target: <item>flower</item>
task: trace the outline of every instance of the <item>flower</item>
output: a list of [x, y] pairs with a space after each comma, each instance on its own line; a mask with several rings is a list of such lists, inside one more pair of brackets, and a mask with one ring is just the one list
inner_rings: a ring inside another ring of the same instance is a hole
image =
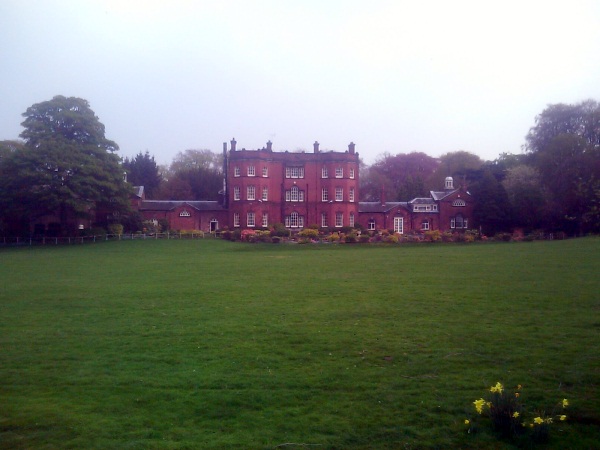
[[485, 401], [482, 397], [481, 399], [474, 401], [473, 404], [475, 405], [476, 411], [480, 414], [482, 413], [483, 407], [485, 403]]
[[561, 415], [560, 418], [561, 421], [565, 421], [567, 417], [566, 415]]
[[564, 408], [569, 405], [569, 403], [567, 399], [566, 398], [562, 400], [562, 404], [563, 408]]
[[512, 416], [514, 418], [518, 418], [520, 414], [518, 414], [520, 413], [515, 411]]
[[515, 393], [515, 397], [517, 398], [521, 395], [518, 393], [519, 392]]
[[517, 390], [521, 390], [522, 386], [520, 383], [517, 387]]
[[534, 418], [534, 423], [537, 424], [543, 424], [544, 422], [544, 421], [541, 417], [537, 416], [539, 417]]
[[546, 423], [553, 423], [553, 419], [551, 418], [547, 418], [546, 421]]
[[464, 425], [469, 425], [470, 423], [471, 422], [467, 419], [466, 418], [464, 422], [466, 424]]
[[503, 390], [503, 385], [499, 382], [497, 382], [495, 386], [493, 386], [490, 388], [490, 392], [494, 393], [498, 393], [501, 394]]

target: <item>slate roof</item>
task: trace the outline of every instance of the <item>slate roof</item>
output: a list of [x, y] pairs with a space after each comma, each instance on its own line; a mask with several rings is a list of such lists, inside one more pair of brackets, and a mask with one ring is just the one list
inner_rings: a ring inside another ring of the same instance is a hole
[[136, 196], [140, 198], [142, 198], [144, 194], [144, 186], [133, 186], [134, 194]]
[[199, 211], [221, 211], [226, 209], [217, 201], [188, 201], [180, 200], [182, 201], [166, 200], [146, 200], [141, 202], [140, 210], [147, 211], [169, 211], [181, 206], [188, 206]]
[[383, 204], [380, 202], [359, 202], [358, 207], [360, 213], [383, 213], [388, 212], [397, 207], [402, 207], [408, 210], [408, 206], [407, 202], [387, 202]]
[[425, 197], [423, 198], [415, 198], [407, 203], [411, 204], [434, 204], [436, 203], [434, 199], [429, 197]]

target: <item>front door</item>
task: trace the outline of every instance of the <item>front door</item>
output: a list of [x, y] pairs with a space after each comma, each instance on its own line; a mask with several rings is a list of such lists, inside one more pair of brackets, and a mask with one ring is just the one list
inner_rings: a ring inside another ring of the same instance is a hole
[[210, 231], [211, 233], [216, 232], [216, 231], [218, 228], [218, 222], [216, 219], [212, 219], [210, 222]]
[[403, 217], [394, 217], [394, 232], [396, 233], [403, 234]]

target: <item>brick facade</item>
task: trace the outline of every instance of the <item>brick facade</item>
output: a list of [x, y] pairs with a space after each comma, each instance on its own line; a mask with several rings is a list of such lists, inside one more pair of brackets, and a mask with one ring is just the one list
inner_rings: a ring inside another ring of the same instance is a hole
[[230, 228], [258, 228], [267, 224], [282, 223], [292, 230], [314, 225], [333, 227], [352, 226], [358, 219], [359, 179], [359, 158], [351, 142], [347, 152], [324, 152], [319, 150], [319, 144], [315, 142], [311, 153], [274, 152], [270, 141], [264, 149], [254, 150], [237, 149], [235, 140], [231, 140], [231, 149], [226, 154], [226, 193]]
[[323, 228], [338, 228], [359, 225], [370, 231], [386, 229], [401, 233], [435, 230], [446, 231], [462, 231], [472, 226], [473, 199], [464, 186], [455, 188], [452, 178], [447, 177], [442, 191], [431, 191], [429, 197], [417, 198], [404, 202], [359, 202], [359, 157], [352, 142], [346, 152], [321, 151], [318, 142], [313, 143], [313, 152], [274, 152], [270, 141], [264, 148], [255, 150], [238, 149], [234, 138], [229, 145], [223, 143], [224, 174], [223, 201], [147, 201], [143, 199], [143, 190], [132, 204], [146, 220], [167, 219], [171, 229], [213, 231], [227, 227], [231, 229], [264, 228], [280, 222], [291, 230], [298, 230], [313, 225]]

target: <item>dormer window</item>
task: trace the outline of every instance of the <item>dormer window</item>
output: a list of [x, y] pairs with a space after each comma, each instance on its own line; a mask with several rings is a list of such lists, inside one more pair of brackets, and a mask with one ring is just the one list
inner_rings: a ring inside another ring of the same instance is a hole
[[457, 199], [453, 201], [452, 204], [453, 207], [464, 207], [466, 206], [466, 202], [464, 200], [460, 199]]
[[184, 209], [184, 210], [180, 212], [179, 216], [182, 217], [190, 217], [191, 215], [189, 211], [188, 213], [188, 211]]

